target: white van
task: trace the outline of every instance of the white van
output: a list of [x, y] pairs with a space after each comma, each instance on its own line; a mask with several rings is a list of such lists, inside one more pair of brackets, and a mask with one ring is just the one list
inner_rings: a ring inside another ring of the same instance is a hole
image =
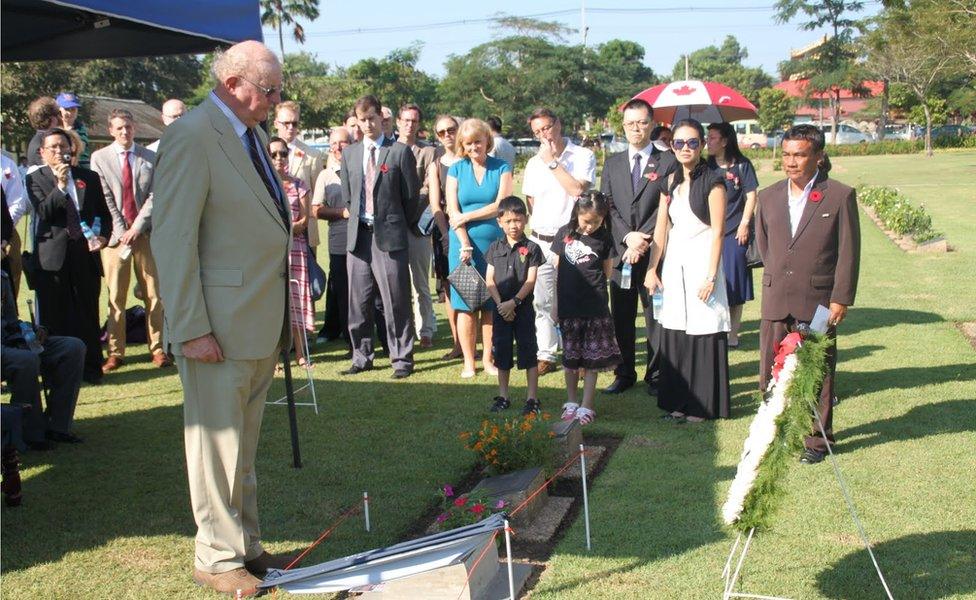
[[767, 144], [767, 136], [760, 128], [757, 120], [743, 120], [732, 123], [737, 136], [739, 148], [749, 148], [753, 149], [766, 148]]

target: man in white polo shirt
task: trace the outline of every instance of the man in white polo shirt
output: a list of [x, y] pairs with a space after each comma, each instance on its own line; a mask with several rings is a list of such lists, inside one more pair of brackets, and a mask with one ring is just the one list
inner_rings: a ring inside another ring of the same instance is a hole
[[531, 211], [531, 237], [544, 251], [547, 260], [538, 270], [534, 294], [534, 305], [536, 313], [536, 332], [538, 347], [538, 370], [540, 376], [555, 370], [559, 341], [552, 309], [555, 299], [555, 255], [549, 250], [558, 229], [569, 222], [576, 198], [588, 189], [595, 179], [595, 157], [592, 151], [577, 145], [562, 136], [561, 124], [557, 116], [549, 109], [539, 107], [528, 119], [529, 126], [541, 145], [538, 154], [530, 159], [526, 165], [522, 189]]

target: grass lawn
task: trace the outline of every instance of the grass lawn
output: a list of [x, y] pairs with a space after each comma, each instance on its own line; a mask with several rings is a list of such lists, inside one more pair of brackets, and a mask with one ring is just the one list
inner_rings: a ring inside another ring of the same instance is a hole
[[[894, 185], [925, 206], [956, 251], [941, 255], [904, 254], [867, 219], [862, 217], [863, 254], [858, 302], [841, 328], [838, 393], [842, 400], [835, 414], [838, 459], [895, 598], [976, 598], [976, 354], [954, 323], [976, 319], [976, 152], [945, 152], [928, 159], [921, 155], [838, 158], [833, 176], [844, 182]], [[2, 510], [2, 576], [0, 592], [5, 598], [92, 598], [207, 597], [191, 583], [193, 525], [184, 468], [180, 385], [174, 370], [152, 369], [144, 346], [132, 348], [129, 364], [99, 387], [83, 387], [75, 425], [85, 444], [23, 456], [24, 506]], [[304, 469], [292, 469], [285, 407], [267, 407], [259, 452], [260, 505], [267, 549], [280, 552], [305, 547], [366, 489], [371, 495], [372, 534], [354, 520], [345, 523], [305, 561], [307, 565], [397, 541], [431, 505], [441, 484], [456, 481], [471, 469], [473, 459], [459, 444], [456, 433], [478, 422], [496, 387], [484, 374], [469, 382], [459, 381], [460, 364], [438, 360], [447, 349], [447, 325], [442, 319], [436, 348], [418, 353], [416, 375], [394, 384], [383, 358], [376, 371], [352, 379], [337, 374], [347, 366], [337, 345], [317, 349], [315, 371], [321, 414], [299, 407]], [[719, 524], [719, 513], [753, 413], [758, 360], [758, 301], [747, 305], [742, 347], [732, 354], [733, 418], [715, 423], [675, 426], [660, 422], [654, 400], [636, 388], [621, 397], [598, 397], [599, 417], [586, 434], [624, 439], [591, 491], [593, 552], [584, 551], [582, 522], [568, 529], [533, 591], [534, 598], [717, 598], [722, 590], [720, 576], [733, 536]], [[744, 592], [799, 598], [879, 598], [883, 595], [827, 463], [815, 467], [797, 465], [789, 474], [788, 493], [774, 529], [755, 538], [744, 573]], [[557, 373], [542, 380], [541, 402], [553, 412], [564, 401], [562, 379]], [[762, 170], [762, 184], [774, 182], [780, 174]], [[278, 380], [271, 393], [281, 396], [284, 385]]]

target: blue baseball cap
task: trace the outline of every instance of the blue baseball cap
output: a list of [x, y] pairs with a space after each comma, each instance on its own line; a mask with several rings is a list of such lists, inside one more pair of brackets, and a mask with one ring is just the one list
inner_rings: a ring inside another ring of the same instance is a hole
[[57, 96], [56, 101], [59, 107], [67, 109], [73, 108], [77, 108], [81, 106], [76, 94], [68, 92], [62, 92]]

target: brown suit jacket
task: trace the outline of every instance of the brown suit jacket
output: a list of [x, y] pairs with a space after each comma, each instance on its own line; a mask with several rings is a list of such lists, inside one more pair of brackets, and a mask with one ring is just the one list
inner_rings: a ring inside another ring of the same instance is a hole
[[820, 174], [811, 191], [812, 197], [817, 191], [822, 198], [816, 203], [808, 198], [795, 236], [791, 235], [788, 201], [788, 180], [783, 180], [759, 191], [756, 238], [764, 263], [761, 317], [766, 320], [783, 320], [789, 317], [802, 321], [811, 321], [818, 303], [828, 307], [831, 302], [848, 306], [854, 303], [859, 272], [860, 246], [859, 218], [855, 191], [850, 187], [827, 178], [826, 174]]

